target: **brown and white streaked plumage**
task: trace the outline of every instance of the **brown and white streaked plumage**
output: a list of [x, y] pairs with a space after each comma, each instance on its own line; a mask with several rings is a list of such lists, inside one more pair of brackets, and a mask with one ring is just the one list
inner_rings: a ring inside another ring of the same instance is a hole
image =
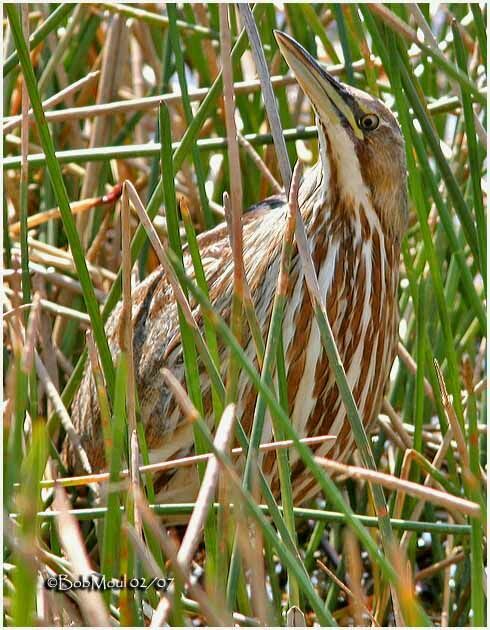
[[[351, 389], [366, 427], [378, 413], [395, 352], [398, 320], [396, 300], [400, 246], [405, 227], [407, 210], [405, 156], [401, 132], [393, 115], [379, 100], [336, 81], [297, 43], [284, 33], [275, 33], [280, 48], [317, 115], [321, 160], [303, 179], [299, 193], [299, 206], [306, 228], [310, 249], [333, 331]], [[172, 291], [164, 273], [160, 267], [135, 289], [133, 309], [135, 374], [147, 438], [155, 462], [189, 454], [193, 447], [192, 428], [182, 420], [181, 413], [162, 376], [162, 367], [167, 367], [184, 382], [182, 347], [174, 341], [178, 330], [177, 311]], [[345, 410], [322, 346], [298, 255], [293, 255], [283, 329], [290, 417], [300, 436], [333, 434], [339, 437], [334, 443], [326, 442], [315, 449], [317, 454], [344, 460], [353, 449], [353, 440]], [[257, 314], [265, 336], [270, 320], [286, 216], [285, 199], [271, 198], [243, 216], [244, 264]], [[229, 317], [233, 280], [232, 258], [225, 225], [200, 236], [199, 242], [212, 303], [225, 318]], [[96, 392], [91, 374], [87, 369], [73, 406], [73, 421], [94, 469], [104, 468], [103, 446]], [[160, 499], [167, 501], [187, 501], [195, 498], [198, 480], [195, 469], [185, 468], [159, 478]], [[303, 502], [315, 492], [315, 484], [292, 450], [293, 489], [296, 502]], [[245, 430], [250, 431], [257, 394], [244, 376], [239, 386], [239, 413]], [[119, 351], [118, 332], [121, 308], [117, 307], [106, 327], [114, 356]], [[272, 451], [263, 457], [263, 469], [277, 495], [279, 488], [275, 455]], [[244, 324], [245, 348], [250, 357], [254, 357], [254, 348], [248, 329]], [[203, 374], [205, 408], [211, 408], [209, 383]], [[266, 421], [262, 442], [273, 440], [270, 419]], [[64, 453], [70, 465], [76, 468], [76, 458], [68, 444]], [[226, 369], [226, 352], [222, 346], [222, 368]], [[192, 264], [188, 256], [184, 263], [192, 275]]]

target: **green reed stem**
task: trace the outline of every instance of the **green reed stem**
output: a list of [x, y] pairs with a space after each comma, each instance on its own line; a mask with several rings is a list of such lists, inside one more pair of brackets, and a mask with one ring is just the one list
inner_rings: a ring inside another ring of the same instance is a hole
[[[57, 7], [56, 7], [46, 20], [33, 32], [29, 39], [29, 51], [34, 49], [38, 45], [45, 40], [48, 35], [57, 28], [74, 9], [77, 4], [67, 3], [62, 3]], [[14, 69], [19, 62], [19, 51], [17, 50], [10, 55], [5, 61], [3, 68], [3, 74], [4, 78]]]
[[[175, 58], [177, 72], [182, 98], [182, 104], [187, 125], [191, 124], [193, 117], [191, 105], [189, 98], [184, 59], [182, 51], [179, 33], [177, 26], [177, 12], [176, 5], [172, 3], [168, 3], [167, 8], [169, 23], [169, 35]], [[200, 154], [196, 144], [194, 144], [191, 149], [192, 157], [194, 164], [200, 200], [206, 227], [211, 228], [214, 224], [214, 218], [210, 209], [205, 187], [205, 176]]]
[[[180, 238], [174, 180], [175, 169], [173, 165], [170, 118], [166, 106], [162, 104], [159, 111], [160, 134], [162, 151], [161, 156], [161, 164], [168, 234], [171, 249], [183, 265], [183, 252]], [[178, 315], [184, 363], [185, 379], [191, 401], [200, 414], [204, 416], [204, 409], [199, 370], [196, 346], [189, 326], [179, 305], [178, 306]], [[206, 520], [204, 536], [207, 554], [208, 573], [212, 580], [216, 573], [217, 552], [216, 525], [215, 515], [211, 514]], [[206, 446], [200, 431], [194, 424], [193, 429], [195, 448], [197, 454], [205, 452]], [[205, 465], [200, 464], [198, 469], [200, 480], [204, 477]], [[175, 27], [175, 23], [171, 27], [171, 32]]]
[[[466, 87], [461, 87], [461, 93], [468, 150], [474, 209], [476, 221], [476, 229], [480, 259], [484, 264], [487, 259], [486, 250], [486, 225], [481, 183], [481, 160], [475, 128], [474, 114], [471, 94]], [[456, 56], [459, 67], [462, 71], [467, 72], [467, 61], [466, 54], [459, 29], [455, 23], [452, 23], [452, 30]], [[481, 271], [484, 282], [486, 285], [486, 265], [482, 264]]]
[[[110, 483], [114, 489], [108, 493], [107, 504], [107, 511], [104, 522], [101, 550], [101, 572], [108, 579], [119, 576], [120, 556], [120, 540], [121, 516], [120, 489], [119, 491], [118, 484], [125, 457], [125, 437], [127, 433], [126, 406], [127, 360], [125, 353], [120, 353], [116, 373], [116, 378], [114, 398], [114, 408], [111, 426], [112, 430], [112, 445], [110, 463]], [[102, 594], [107, 605], [111, 602], [111, 591], [107, 590]]]
[[23, 37], [20, 21], [15, 5], [7, 4], [5, 8], [12, 30], [36, 122], [37, 128], [46, 158], [46, 163], [54, 192], [56, 196], [67, 238], [69, 243], [83, 293], [85, 303], [92, 325], [94, 337], [99, 353], [106, 382], [111, 396], [114, 386], [114, 371], [111, 355], [90, 276], [87, 269], [84, 253], [71, 211], [60, 165], [56, 159], [53, 141], [46, 121], [33, 70], [26, 44]]
[[[409, 519], [391, 519], [393, 529], [400, 531], [410, 531], [422, 533], [431, 533], [444, 535], [467, 536], [471, 534], [471, 525], [455, 523], [414, 521]], [[332, 523], [347, 524], [347, 519], [343, 512], [294, 507], [293, 510], [295, 518], [309, 520], [324, 524]], [[151, 504], [150, 507], [155, 514], [161, 516], [175, 516], [191, 514], [195, 507], [195, 503], [173, 503], [171, 504]], [[104, 518], [108, 508], [98, 507], [96, 508], [81, 508], [70, 510], [71, 514], [80, 521]], [[367, 528], [379, 528], [378, 517], [359, 514], [352, 514], [356, 519]], [[37, 518], [44, 521], [54, 520], [57, 516], [55, 511], [38, 511]], [[270, 511], [267, 505], [259, 505], [260, 510], [266, 515], [270, 515]], [[213, 503], [213, 509], [218, 510], [223, 504]], [[17, 519], [18, 514], [12, 513], [9, 517]], [[279, 507], [279, 511], [283, 511], [283, 507]], [[120, 506], [123, 512], [124, 507]]]

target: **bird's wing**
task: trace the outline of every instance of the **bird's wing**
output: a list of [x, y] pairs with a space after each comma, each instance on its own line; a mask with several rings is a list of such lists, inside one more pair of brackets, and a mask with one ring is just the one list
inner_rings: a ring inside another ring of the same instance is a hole
[[[134, 289], [132, 296], [133, 346], [135, 372], [141, 415], [147, 427], [147, 442], [150, 447], [162, 447], [164, 459], [184, 452], [184, 446], [192, 447], [192, 441], [182, 427], [182, 417], [176, 402], [168, 389], [162, 374], [162, 368], [167, 367], [181, 382], [185, 382], [183, 356], [180, 340], [178, 312], [172, 288], [164, 271], [160, 266]], [[274, 198], [256, 206], [243, 216], [244, 248], [244, 260], [253, 295], [263, 296], [265, 301], [266, 285], [262, 286], [257, 278], [264, 277], [275, 255], [275, 245], [271, 246], [271, 234], [277, 233], [277, 220], [285, 201], [280, 198]], [[233, 284], [233, 265], [226, 224], [222, 224], [198, 237], [202, 261], [213, 305], [224, 318], [228, 320]], [[103, 466], [103, 446], [98, 401], [90, 366], [87, 366], [83, 380], [72, 407], [72, 420], [95, 470]], [[105, 326], [112, 354], [115, 358], [120, 350], [121, 305], [119, 303]], [[211, 403], [207, 375], [202, 375], [203, 393], [206, 405]], [[189, 276], [195, 277], [189, 253], [185, 252], [184, 263]], [[198, 306], [191, 298], [194, 314], [200, 326], [202, 322]], [[67, 446], [72, 467], [74, 463], [73, 451]]]

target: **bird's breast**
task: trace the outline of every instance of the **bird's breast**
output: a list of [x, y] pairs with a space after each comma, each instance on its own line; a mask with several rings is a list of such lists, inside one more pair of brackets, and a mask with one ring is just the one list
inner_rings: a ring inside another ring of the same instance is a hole
[[[345, 238], [331, 230], [320, 231], [310, 239], [312, 256], [331, 327], [348, 380], [364, 424], [369, 426], [378, 411], [393, 360], [397, 331], [396, 293], [398, 278], [398, 253], [375, 223], [365, 226], [361, 220], [345, 233]], [[317, 449], [317, 454], [343, 458], [352, 449], [352, 434], [333, 374], [326, 355], [315, 319], [299, 258], [295, 257], [292, 263], [288, 300], [283, 321], [283, 336], [286, 362], [289, 412], [294, 426], [300, 437], [331, 434], [339, 437], [335, 442], [326, 442]], [[293, 472], [301, 473], [302, 464], [292, 452]], [[264, 460], [264, 470], [272, 472], [275, 467], [272, 456]]]

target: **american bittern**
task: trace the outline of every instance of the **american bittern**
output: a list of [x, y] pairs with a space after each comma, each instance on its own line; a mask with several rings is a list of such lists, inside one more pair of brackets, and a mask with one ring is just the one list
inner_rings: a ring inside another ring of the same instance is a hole
[[[364, 422], [367, 428], [378, 413], [395, 352], [398, 317], [396, 300], [400, 246], [407, 219], [406, 170], [403, 138], [395, 118], [383, 103], [367, 94], [337, 81], [288, 35], [276, 33], [280, 49], [316, 112], [321, 160], [301, 181], [299, 203], [327, 312], [350, 386]], [[182, 420], [181, 413], [161, 374], [162, 368], [167, 367], [184, 383], [182, 346], [174, 341], [178, 332], [177, 309], [168, 280], [160, 267], [135, 288], [133, 310], [135, 377], [148, 444], [156, 461], [188, 455], [194, 446], [191, 426]], [[317, 454], [344, 460], [353, 449], [353, 438], [342, 401], [320, 339], [298, 253], [293, 254], [283, 330], [290, 418], [300, 436], [335, 434], [338, 440], [322, 443], [316, 450]], [[271, 197], [243, 217], [244, 265], [264, 338], [270, 321], [286, 215], [285, 199]], [[221, 225], [198, 238], [212, 301], [218, 312], [228, 318], [233, 286], [233, 265], [226, 227]], [[73, 421], [94, 469], [104, 467], [103, 444], [95, 386], [88, 368], [73, 407]], [[167, 501], [191, 501], [197, 493], [198, 481], [196, 469], [182, 468], [158, 480], [160, 495]], [[293, 451], [291, 455], [295, 501], [303, 502], [315, 492], [315, 483]], [[250, 431], [257, 393], [244, 376], [239, 385], [239, 414], [245, 430]], [[275, 453], [269, 452], [262, 460], [263, 470], [276, 494], [279, 488]], [[114, 356], [118, 351], [119, 305], [106, 327]], [[254, 358], [254, 349], [248, 328], [244, 326], [245, 350]], [[208, 411], [212, 407], [208, 381], [203, 373], [204, 400]], [[273, 440], [270, 420], [264, 428], [263, 441]], [[74, 453], [68, 445], [65, 454], [72, 467], [77, 467]], [[187, 271], [192, 275], [190, 256], [186, 256]], [[223, 347], [222, 367], [226, 361]]]

